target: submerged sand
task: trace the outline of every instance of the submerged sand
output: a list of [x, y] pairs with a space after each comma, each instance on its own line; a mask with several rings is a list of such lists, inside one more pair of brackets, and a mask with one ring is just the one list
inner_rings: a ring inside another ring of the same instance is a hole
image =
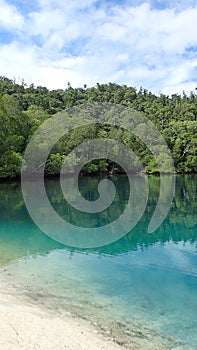
[[24, 295], [17, 294], [14, 288], [6, 283], [4, 279], [0, 278], [0, 350], [95, 350], [167, 350], [171, 349], [176, 350], [190, 350], [190, 347], [182, 347], [170, 340], [163, 337], [162, 335], [154, 334], [147, 329], [142, 329], [136, 325], [131, 328], [121, 329], [117, 332], [112, 329], [99, 326], [86, 319], [67, 311], [61, 314], [52, 308], [48, 308], [36, 301], [32, 301], [32, 299]]
[[14, 299], [13, 296], [7, 296], [0, 294], [0, 349], [3, 350], [54, 350], [99, 350], [103, 349], [110, 350], [119, 350], [123, 348], [101, 334], [91, 325], [81, 319], [79, 320], [68, 315], [69, 316], [63, 318], [59, 316], [54, 315], [50, 312], [42, 309], [35, 305], [24, 304], [19, 300]]
[[[3, 350], [75, 350], [124, 350], [128, 349], [137, 350], [156, 350], [171, 349], [182, 350], [182, 347], [165, 346], [161, 340], [156, 343], [154, 339], [137, 338], [134, 336], [128, 344], [119, 345], [116, 340], [111, 335], [103, 333], [86, 320], [76, 317], [68, 313], [63, 316], [56, 314], [49, 310], [33, 304], [29, 303], [26, 299], [22, 301], [21, 299], [12, 295], [7, 295], [0, 289], [0, 349]], [[183, 348], [186, 350], [190, 348]]]

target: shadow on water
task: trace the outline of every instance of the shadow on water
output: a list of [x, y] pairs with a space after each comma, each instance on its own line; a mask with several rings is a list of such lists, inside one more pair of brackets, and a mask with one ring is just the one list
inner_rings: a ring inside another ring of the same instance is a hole
[[[71, 255], [75, 252], [94, 252], [101, 255], [106, 254], [111, 256], [130, 252], [138, 250], [143, 250], [154, 244], [159, 243], [163, 245], [169, 242], [179, 243], [180, 242], [189, 242], [193, 244], [197, 243], [197, 220], [196, 216], [197, 202], [196, 175], [176, 176], [176, 189], [174, 199], [167, 217], [161, 226], [153, 233], [147, 233], [147, 228], [155, 207], [158, 200], [160, 184], [159, 177], [150, 176], [148, 179], [149, 183], [149, 198], [146, 209], [141, 219], [133, 230], [121, 239], [109, 245], [99, 248], [81, 250], [63, 245], [55, 241], [40, 231], [32, 221], [25, 207], [24, 201], [22, 196], [20, 182], [5, 182], [0, 184], [0, 263], [7, 262], [21, 257], [38, 254], [45, 255], [54, 250], [66, 250], [70, 251]], [[56, 211], [66, 220], [77, 225], [87, 227], [95, 227], [104, 225], [109, 221], [115, 220], [122, 212], [127, 204], [129, 193], [129, 184], [126, 176], [112, 177], [116, 187], [117, 193], [111, 206], [99, 214], [95, 214], [81, 213], [77, 210], [70, 207], [66, 202], [60, 189], [59, 181], [56, 179], [48, 179], [46, 182], [46, 188], [48, 196]], [[94, 178], [86, 177], [80, 179], [79, 188], [83, 196], [90, 201], [98, 198], [97, 186], [101, 178]], [[140, 177], [134, 177], [135, 186], [140, 186]], [[65, 181], [69, 184], [69, 179], [65, 179]]]

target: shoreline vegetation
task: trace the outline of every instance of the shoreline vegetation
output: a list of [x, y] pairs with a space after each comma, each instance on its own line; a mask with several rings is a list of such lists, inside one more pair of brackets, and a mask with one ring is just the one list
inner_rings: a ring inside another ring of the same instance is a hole
[[[0, 179], [7, 178], [15, 178], [20, 176], [23, 157], [26, 147], [34, 133], [43, 122], [58, 113], [75, 106], [97, 103], [109, 103], [129, 107], [151, 121], [164, 138], [171, 152], [177, 174], [187, 174], [197, 173], [197, 93], [191, 92], [189, 96], [184, 93], [180, 95], [176, 94], [169, 96], [162, 94], [158, 96], [142, 88], [138, 90], [134, 87], [112, 83], [102, 84], [97, 83], [95, 87], [72, 88], [70, 82], [64, 89], [49, 90], [45, 87], [32, 85], [27, 86], [24, 81], [20, 83], [0, 75]], [[114, 126], [101, 126], [88, 126], [76, 129], [69, 133], [67, 137], [62, 137], [53, 147], [45, 165], [45, 176], [54, 176], [59, 174], [66, 155], [70, 153], [73, 148], [85, 140], [103, 137], [116, 140], [124, 144], [134, 152], [143, 165], [144, 173], [158, 175], [159, 171], [156, 161], [144, 143], [133, 134]], [[125, 173], [122, 168], [108, 159], [99, 159], [87, 163], [82, 170], [83, 175], [96, 175], [101, 174], [116, 175]], [[162, 162], [167, 164], [167, 160], [163, 159]], [[83, 118], [83, 115], [78, 117]]]

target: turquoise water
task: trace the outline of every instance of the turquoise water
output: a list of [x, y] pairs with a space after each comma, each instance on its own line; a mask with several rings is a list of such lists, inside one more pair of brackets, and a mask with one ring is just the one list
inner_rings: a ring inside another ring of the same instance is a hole
[[[44, 305], [62, 314], [69, 312], [89, 320], [104, 330], [120, 343], [130, 347], [133, 338], [147, 349], [163, 348], [168, 349], [197, 349], [197, 217], [196, 213], [197, 205], [197, 175], [176, 176], [176, 192], [169, 214], [158, 230], [153, 233], [147, 233], [147, 227], [158, 199], [160, 182], [158, 177], [148, 177], [150, 192], [146, 210], [140, 221], [134, 229], [120, 240], [105, 247], [81, 250], [63, 245], [53, 240], [40, 231], [31, 220], [25, 207], [21, 192], [20, 182], [0, 183], [0, 270], [2, 280], [17, 293], [23, 296], [31, 298], [32, 302]], [[55, 209], [70, 222], [88, 227], [105, 224], [106, 220], [114, 220], [123, 210], [128, 200], [129, 188], [127, 177], [122, 176], [112, 178], [118, 190], [113, 205], [103, 213], [99, 215], [80, 214], [76, 211], [71, 211], [66, 205], [61, 194], [58, 180], [46, 180], [46, 186], [48, 195]], [[86, 198], [91, 200], [96, 199], [98, 194], [96, 190], [99, 178], [80, 178], [80, 191]], [[140, 185], [140, 178], [134, 176], [133, 181]]]

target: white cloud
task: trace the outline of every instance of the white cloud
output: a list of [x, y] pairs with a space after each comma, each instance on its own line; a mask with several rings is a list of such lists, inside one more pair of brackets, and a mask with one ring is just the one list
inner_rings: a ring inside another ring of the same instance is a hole
[[29, 33], [36, 35], [42, 35], [44, 39], [46, 39], [47, 40], [49, 35], [55, 31], [56, 31], [67, 25], [65, 18], [64, 13], [62, 13], [60, 9], [54, 9], [53, 12], [50, 8], [46, 10], [39, 13], [33, 13], [29, 16], [31, 20], [30, 22]]
[[28, 79], [34, 76], [35, 76], [36, 58], [35, 60], [36, 54], [35, 50], [32, 46], [32, 48], [27, 48], [15, 42], [12, 43], [8, 45], [1, 45], [0, 48], [1, 55], [0, 56], [0, 68], [3, 73], [2, 75], [13, 78], [13, 77], [18, 78], [28, 77], [26, 78]]
[[197, 5], [192, 7], [185, 7], [185, 1], [179, 1], [178, 8], [166, 8], [161, 10], [151, 7], [147, 1], [136, 6], [126, 5], [109, 4], [103, 1], [99, 7], [95, 0], [86, 0], [81, 3], [77, 0], [39, 0], [39, 7], [37, 11], [29, 14], [24, 19], [13, 6], [6, 5], [5, 1], [0, 0], [4, 7], [8, 9], [9, 14], [4, 21], [8, 27], [11, 22], [11, 16], [16, 19], [14, 24], [10, 24], [10, 29], [17, 28], [21, 30], [18, 42], [0, 45], [1, 54], [0, 59], [0, 74], [24, 78], [29, 83], [33, 82], [37, 85], [44, 85], [50, 88], [65, 88], [65, 84], [70, 81], [72, 86], [94, 85], [98, 82], [114, 82], [137, 86], [142, 86], [156, 92], [176, 93], [184, 90], [188, 92], [196, 87], [197, 50], [185, 51], [189, 47], [197, 47], [197, 34], [195, 30], [197, 19]]
[[0, 0], [0, 29], [1, 27], [8, 30], [11, 29], [22, 29], [24, 22], [23, 16], [21, 15], [13, 5], [8, 5], [4, 0]]

